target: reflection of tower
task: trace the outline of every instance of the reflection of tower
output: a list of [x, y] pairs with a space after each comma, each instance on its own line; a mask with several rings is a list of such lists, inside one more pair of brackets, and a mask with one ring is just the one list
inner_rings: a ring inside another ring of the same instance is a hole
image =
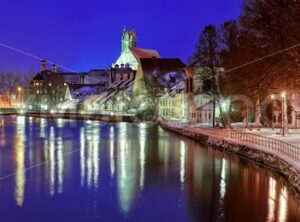
[[122, 52], [127, 48], [132, 47], [136, 47], [136, 34], [135, 30], [126, 30], [124, 27], [122, 38]]
[[121, 123], [119, 137], [118, 141], [119, 141], [118, 153], [119, 159], [117, 166], [118, 166], [118, 178], [117, 176], [118, 183], [119, 199], [121, 208], [126, 215], [128, 213], [133, 202], [136, 192], [135, 187], [136, 189], [136, 180], [137, 176], [136, 175], [137, 171], [136, 166], [136, 154], [132, 148], [131, 144], [128, 143], [127, 138], [127, 123]]
[[24, 158], [25, 152], [24, 148], [25, 132], [25, 117], [23, 116], [18, 116], [17, 119], [17, 133], [15, 141], [15, 152], [16, 168], [15, 181], [16, 179], [15, 188], [15, 198], [18, 206], [22, 206], [24, 201], [24, 197], [25, 181], [26, 183], [25, 176], [25, 163]]

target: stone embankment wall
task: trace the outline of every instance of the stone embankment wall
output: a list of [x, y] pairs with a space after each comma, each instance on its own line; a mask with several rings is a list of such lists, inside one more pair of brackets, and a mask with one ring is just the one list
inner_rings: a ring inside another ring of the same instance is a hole
[[250, 145], [245, 145], [214, 136], [202, 134], [198, 132], [191, 131], [185, 128], [181, 128], [176, 126], [173, 126], [163, 122], [160, 123], [162, 128], [188, 137], [198, 141], [203, 144], [227, 151], [233, 153], [262, 164], [275, 170], [283, 175], [292, 185], [300, 194], [300, 169], [298, 169], [291, 164], [284, 160], [280, 157], [276, 155], [255, 148]]

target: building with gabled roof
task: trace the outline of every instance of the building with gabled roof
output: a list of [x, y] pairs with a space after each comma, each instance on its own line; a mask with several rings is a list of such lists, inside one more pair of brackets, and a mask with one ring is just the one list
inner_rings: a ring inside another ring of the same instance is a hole
[[121, 54], [117, 60], [114, 65], [119, 65], [119, 66], [128, 64], [133, 70], [137, 70], [139, 63], [140, 59], [143, 58], [160, 58], [159, 54], [156, 50], [150, 49], [137, 48], [136, 45], [136, 34], [135, 30], [128, 30], [124, 29], [123, 31], [122, 40], [122, 50]]

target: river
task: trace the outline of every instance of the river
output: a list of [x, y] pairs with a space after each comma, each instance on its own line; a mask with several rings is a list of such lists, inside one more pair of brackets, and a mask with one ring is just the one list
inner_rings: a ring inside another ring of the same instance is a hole
[[264, 167], [234, 155], [203, 146], [192, 140], [165, 131], [157, 126], [141, 123], [107, 123], [94, 121], [52, 120], [17, 116], [0, 118], [4, 126], [0, 127], [0, 221], [28, 221], [32, 222], [63, 221], [184, 221], [235, 221], [239, 222], [252, 221], [275, 221], [286, 222], [300, 221], [300, 199], [296, 193], [282, 176]]

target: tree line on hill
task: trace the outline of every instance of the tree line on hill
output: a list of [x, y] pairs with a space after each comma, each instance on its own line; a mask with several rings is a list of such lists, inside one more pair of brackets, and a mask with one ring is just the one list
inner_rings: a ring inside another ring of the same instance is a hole
[[[218, 103], [223, 99], [232, 95], [242, 94], [254, 101], [257, 122], [259, 122], [260, 115], [261, 101], [272, 94], [278, 94], [284, 90], [288, 92], [298, 92], [300, 88], [300, 0], [244, 0], [242, 7], [242, 11], [239, 17], [235, 20], [228, 21], [217, 27], [214, 25], [209, 25], [204, 28], [197, 43], [193, 54], [189, 60], [190, 65], [195, 66], [203, 67], [205, 71], [199, 73], [194, 77], [202, 80], [203, 84], [195, 87], [196, 93], [205, 93], [213, 96]], [[222, 120], [226, 122], [228, 118], [224, 115]]]

